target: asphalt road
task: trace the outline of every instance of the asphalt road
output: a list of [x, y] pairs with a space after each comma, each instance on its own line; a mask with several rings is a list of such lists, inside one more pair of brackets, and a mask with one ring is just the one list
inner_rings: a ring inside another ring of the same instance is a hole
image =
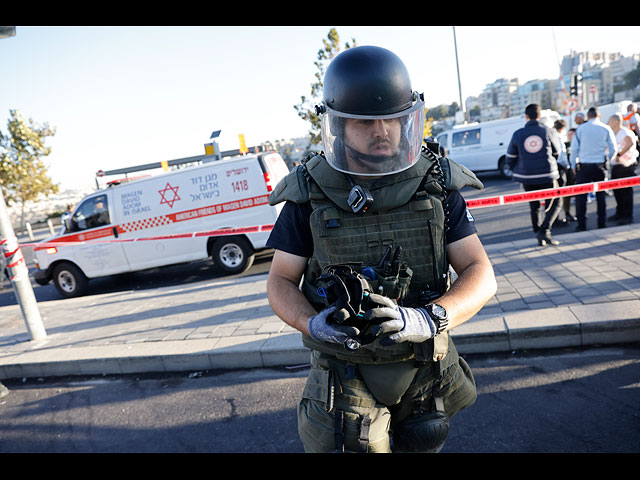
[[[307, 368], [292, 369], [264, 369], [167, 375], [80, 377], [4, 381], [10, 393], [0, 400], [0, 453], [206, 453], [296, 453], [304, 451], [297, 435], [296, 407], [304, 385]], [[640, 345], [628, 346], [540, 352], [520, 352], [516, 355], [467, 356], [478, 386], [478, 401], [452, 419], [450, 434], [442, 453], [640, 453]]]

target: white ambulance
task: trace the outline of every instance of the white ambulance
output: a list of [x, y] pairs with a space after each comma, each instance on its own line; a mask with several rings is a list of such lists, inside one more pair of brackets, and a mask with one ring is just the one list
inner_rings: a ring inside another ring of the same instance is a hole
[[44, 240], [34, 247], [34, 258], [37, 270], [33, 277], [39, 285], [52, 282], [63, 297], [75, 297], [86, 293], [88, 279], [204, 259], [210, 256], [216, 267], [228, 274], [243, 272], [252, 265], [256, 251], [263, 249], [282, 206], [273, 207], [268, 204], [268, 197], [275, 185], [290, 171], [278, 153], [266, 152], [213, 161], [195, 166], [115, 185], [85, 197], [72, 213], [61, 233]]

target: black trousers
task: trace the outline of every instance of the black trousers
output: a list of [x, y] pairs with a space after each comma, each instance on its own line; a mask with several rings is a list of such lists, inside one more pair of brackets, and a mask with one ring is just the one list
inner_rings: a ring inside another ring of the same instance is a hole
[[[633, 214], [633, 190], [632, 186], [627, 188], [615, 189], [613, 190], [616, 201], [616, 218], [619, 220], [632, 220]], [[612, 166], [611, 171], [611, 179], [617, 179], [635, 176], [636, 164], [627, 167], [617, 164]]]
[[[540, 230], [550, 230], [553, 224], [561, 210], [562, 207], [561, 198], [552, 198], [545, 201], [544, 215], [541, 222], [541, 201], [533, 201], [529, 202], [531, 215], [531, 219], [534, 232], [538, 232]], [[543, 184], [523, 184], [523, 189], [526, 191], [532, 191], [558, 187], [558, 183], [555, 181]]]
[[[573, 169], [569, 168], [561, 168], [561, 175], [559, 181], [559, 186], [567, 186], [574, 185], [576, 179], [575, 174]], [[570, 214], [571, 199], [574, 198], [570, 196], [560, 197], [560, 201], [562, 205], [562, 209], [565, 213], [565, 217]]]
[[[606, 174], [606, 167], [605, 163], [598, 164], [594, 163], [581, 163], [576, 173], [576, 184], [580, 184], [604, 181]], [[596, 191], [597, 215], [597, 224], [599, 228], [606, 226], [606, 191]], [[575, 198], [577, 223], [579, 227], [586, 227], [586, 216], [587, 194], [579, 194]]]

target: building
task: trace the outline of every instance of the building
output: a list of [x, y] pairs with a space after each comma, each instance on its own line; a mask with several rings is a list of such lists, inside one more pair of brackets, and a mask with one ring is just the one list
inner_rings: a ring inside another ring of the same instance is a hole
[[521, 114], [529, 103], [537, 103], [544, 109], [552, 109], [564, 114], [569, 114], [568, 108], [572, 84], [578, 79], [578, 110], [585, 110], [589, 107], [611, 103], [623, 100], [635, 100], [640, 98], [640, 85], [630, 90], [623, 87], [625, 82], [625, 75], [637, 67], [640, 60], [640, 53], [625, 57], [621, 53], [593, 52], [577, 52], [572, 50], [569, 55], [564, 56], [560, 65], [559, 79], [536, 79], [520, 84], [517, 78], [509, 79], [501, 78], [486, 86], [478, 96], [466, 98], [465, 104], [468, 112], [477, 107], [480, 111], [477, 121], [487, 121]]

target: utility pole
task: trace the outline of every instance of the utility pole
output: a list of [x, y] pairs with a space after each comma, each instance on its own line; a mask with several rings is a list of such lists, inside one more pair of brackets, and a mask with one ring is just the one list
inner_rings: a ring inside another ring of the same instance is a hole
[[461, 109], [464, 117], [464, 120], [466, 123], [467, 119], [466, 107], [463, 101], [461, 86], [460, 72], [459, 67], [458, 58], [457, 45], [455, 29], [455, 26], [452, 26], [453, 30], [454, 46], [456, 62], [457, 74], [458, 79], [459, 95]]

